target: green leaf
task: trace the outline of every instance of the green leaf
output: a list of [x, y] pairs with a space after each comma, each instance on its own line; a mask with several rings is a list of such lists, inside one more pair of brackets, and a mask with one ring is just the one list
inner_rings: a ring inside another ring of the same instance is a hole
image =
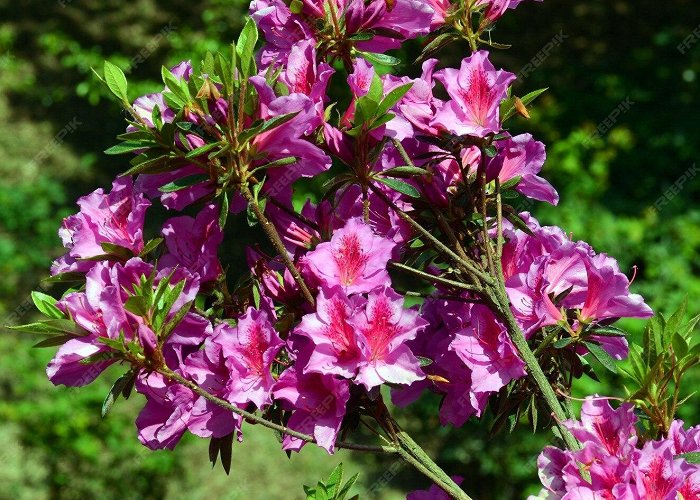
[[159, 245], [164, 241], [162, 237], [152, 239], [145, 244], [143, 249], [138, 256], [143, 257], [147, 255], [156, 250]]
[[365, 97], [378, 104], [382, 99], [384, 95], [382, 79], [375, 72], [374, 74], [367, 93]]
[[521, 102], [525, 105], [527, 105], [534, 101], [534, 100], [548, 90], [548, 88], [543, 88], [531, 92], [520, 98]]
[[202, 174], [196, 174], [184, 177], [175, 180], [160, 187], [159, 190], [164, 193], [169, 193], [178, 191], [195, 185], [209, 180], [209, 176]]
[[687, 342], [683, 336], [679, 333], [675, 333], [672, 338], [673, 353], [677, 359], [681, 359], [685, 357], [689, 350], [689, 346]]
[[681, 454], [674, 456], [675, 459], [679, 459], [678, 458], [686, 460], [688, 463], [695, 464], [700, 464], [700, 452], [692, 452], [688, 453]]
[[62, 335], [51, 336], [37, 343], [32, 346], [34, 348], [40, 348], [60, 346], [73, 339], [77, 337], [73, 336], [75, 335], [66, 334]]
[[8, 326], [9, 329], [20, 332], [33, 334], [46, 335], [69, 334], [73, 336], [86, 336], [88, 333], [71, 320], [65, 319], [51, 319], [23, 325], [12, 326]]
[[155, 154], [141, 153], [129, 162], [134, 166], [121, 175], [149, 174], [164, 173], [179, 167], [178, 163], [174, 157], [169, 155], [160, 153]]
[[57, 301], [56, 299], [46, 294], [36, 291], [31, 291], [31, 297], [35, 305], [40, 312], [46, 316], [55, 319], [62, 319], [66, 317], [55, 305]]
[[133, 252], [129, 249], [112, 243], [106, 242], [102, 242], [100, 245], [106, 254], [115, 256], [123, 260], [127, 260], [134, 256]]
[[534, 236], [534, 234], [530, 228], [518, 214], [511, 213], [506, 214], [506, 219], [512, 223], [516, 228], [524, 232], [529, 235]]
[[365, 32], [358, 32], [347, 38], [348, 40], [355, 41], [368, 41], [373, 39], [374, 38], [374, 34]]
[[326, 484], [326, 488], [332, 496], [331, 498], [335, 499], [342, 485], [343, 475], [343, 464], [339, 463], [330, 475], [328, 480]]
[[124, 103], [128, 104], [129, 102], [127, 91], [127, 80], [122, 70], [118, 67], [108, 61], [104, 61], [104, 80], [111, 92]]
[[439, 50], [447, 45], [452, 42], [459, 39], [458, 35], [454, 33], [444, 33], [439, 35], [429, 42], [423, 49], [422, 53], [416, 61], [416, 63], [420, 63], [433, 53]]
[[281, 158], [262, 165], [256, 168], [256, 170], [286, 166], [296, 163], [299, 158], [292, 156], [289, 157]]
[[[501, 120], [504, 121], [514, 115], [516, 111], [515, 105], [516, 99], [514, 96], [505, 100], [501, 104], [500, 111], [502, 116]], [[521, 103], [526, 106], [533, 101], [542, 94], [548, 90], [548, 88], [543, 88], [529, 93], [524, 96], [520, 98]]]
[[50, 277], [41, 280], [46, 283], [85, 283], [85, 275], [81, 273], [73, 272], [67, 272], [65, 273], [60, 273]]
[[209, 143], [188, 152], [185, 156], [185, 158], [192, 158], [197, 157], [203, 155], [216, 148], [224, 144], [221, 142], [215, 142], [213, 143]]
[[139, 296], [133, 296], [128, 298], [123, 307], [128, 311], [138, 316], [145, 317], [149, 315], [150, 304], [148, 302], [145, 297]]
[[420, 192], [413, 186], [405, 182], [398, 179], [388, 178], [384, 178], [380, 177], [375, 180], [382, 183], [399, 192], [413, 198], [420, 198], [421, 196]]
[[629, 333], [619, 328], [612, 326], [598, 326], [591, 329], [589, 333], [595, 335], [601, 336], [616, 337], [628, 337]]
[[[336, 500], [344, 500], [347, 495], [356, 482], [359, 476], [359, 473], [356, 473], [350, 478], [340, 490], [336, 496]], [[352, 497], [355, 498], [357, 497]]]
[[357, 52], [365, 59], [372, 64], [376, 64], [386, 66], [395, 66], [400, 64], [401, 60], [397, 58], [385, 54], [366, 52], [357, 50]]
[[168, 92], [163, 93], [165, 99], [169, 93], [176, 97], [178, 106], [175, 108], [181, 108], [192, 100], [191, 99], [188, 87], [186, 83], [178, 78], [166, 67], [162, 65], [161, 70], [161, 74], [163, 82], [167, 87]]
[[574, 338], [572, 337], [568, 337], [557, 340], [553, 345], [556, 349], [561, 349], [566, 347], [571, 344], [574, 340]]
[[605, 368], [614, 373], [617, 373], [617, 367], [614, 358], [598, 344], [590, 342], [583, 342], [589, 351]]
[[229, 197], [228, 192], [224, 192], [221, 196], [221, 204], [218, 223], [220, 228], [223, 229], [226, 224], [229, 211]]
[[121, 393], [122, 394], [127, 386], [131, 384], [132, 386], [135, 379], [136, 373], [132, 371], [129, 371], [118, 378], [112, 386], [103, 403], [101, 413], [103, 419], [111, 409], [114, 403]]
[[672, 335], [680, 330], [681, 324], [685, 317], [687, 305], [687, 295], [679, 307], [672, 315], [666, 323], [664, 330], [667, 335]]
[[412, 87], [414, 83], [408, 83], [399, 86], [391, 90], [381, 102], [380, 102], [377, 114], [381, 115], [385, 113], [400, 101], [405, 95]]
[[163, 327], [161, 331], [159, 332], [162, 339], [167, 339], [177, 326], [184, 318], [191, 308], [194, 303], [194, 300], [190, 301], [181, 307], [174, 315]]
[[501, 190], [505, 190], [510, 189], [515, 187], [519, 184], [522, 179], [522, 176], [515, 176], [500, 185]]
[[135, 152], [155, 146], [159, 144], [152, 140], [129, 140], [113, 146], [104, 151], [105, 154], [110, 155], [116, 155]]
[[251, 18], [247, 18], [246, 23], [242, 31], [236, 44], [236, 50], [239, 60], [240, 67], [244, 77], [249, 77], [254, 73], [253, 69], [254, 65], [253, 57], [255, 46], [258, 40], [258, 33], [256, 24]]
[[383, 176], [396, 177], [400, 177], [409, 178], [415, 176], [429, 175], [430, 172], [427, 170], [419, 167], [411, 166], [401, 166], [397, 167], [394, 167], [386, 170], [381, 173]]
[[433, 364], [435, 362], [431, 359], [426, 357], [420, 356], [416, 356], [419, 361], [420, 365], [421, 368], [429, 366]]

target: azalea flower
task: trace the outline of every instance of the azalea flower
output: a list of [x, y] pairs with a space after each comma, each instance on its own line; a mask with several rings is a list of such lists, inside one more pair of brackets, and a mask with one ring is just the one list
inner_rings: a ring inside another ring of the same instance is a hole
[[354, 218], [349, 220], [344, 227], [335, 231], [330, 241], [319, 244], [315, 249], [307, 254], [305, 259], [316, 279], [324, 286], [331, 288], [338, 285], [349, 294], [369, 292], [390, 282], [386, 267], [390, 259], [394, 246], [393, 242], [374, 234], [371, 228], [359, 219]]
[[321, 289], [317, 298], [316, 313], [304, 315], [301, 322], [295, 330], [295, 334], [306, 336], [312, 341], [314, 346], [308, 362], [303, 370], [304, 374], [309, 372], [341, 376], [349, 379], [357, 375], [360, 366], [364, 361], [357, 330], [353, 323], [353, 319], [365, 302], [360, 296], [355, 296], [348, 298], [339, 286], [332, 289]]
[[164, 225], [162, 232], [168, 252], [159, 261], [160, 267], [172, 267], [181, 266], [187, 269], [192, 273], [197, 273], [202, 282], [216, 281], [222, 270], [218, 257], [218, 249], [223, 240], [223, 233], [219, 225], [218, 220], [220, 211], [217, 205], [209, 204], [203, 208], [195, 218], [184, 216], [168, 219]]
[[457, 332], [450, 346], [471, 371], [471, 392], [476, 393], [492, 393], [497, 392], [512, 380], [525, 376], [525, 366], [523, 362], [518, 356], [515, 348], [512, 344], [505, 328], [496, 318], [488, 307], [476, 304], [471, 308], [469, 326], [463, 330]]
[[490, 133], [498, 133], [501, 128], [499, 109], [500, 104], [507, 96], [507, 89], [516, 78], [514, 74], [501, 70], [496, 70], [488, 58], [488, 51], [478, 51], [462, 61], [460, 69], [445, 69], [435, 72], [435, 78], [442, 83], [451, 99], [436, 114], [430, 126], [459, 135], [474, 135], [482, 137]]
[[101, 245], [106, 244], [116, 245], [138, 255], [144, 247], [143, 230], [146, 210], [151, 204], [140, 194], [134, 192], [132, 179], [128, 177], [119, 177], [112, 183], [112, 191], [106, 195], [101, 188], [79, 199], [80, 213], [65, 218], [59, 231], [64, 247], [69, 249], [68, 253], [55, 261], [51, 268], [52, 275], [68, 272], [88, 272], [97, 262], [88, 259], [103, 255], [109, 252]]
[[[678, 452], [676, 438], [697, 433], [697, 429], [682, 430], [682, 422], [677, 421], [672, 425], [673, 431], [667, 438], [649, 441], [639, 448], [635, 426], [637, 421], [633, 405], [626, 403], [614, 410], [606, 399], [594, 396], [587, 398], [582, 407], [580, 421], [567, 421], [566, 425], [583, 445], [581, 450], [567, 451], [549, 446], [543, 451], [538, 460], [539, 473], [547, 498], [555, 499], [574, 498], [617, 498], [642, 499], [651, 498], [673, 500], [681, 493], [688, 494], [682, 498], [692, 498], [698, 491], [697, 479], [700, 467], [676, 456]], [[700, 447], [689, 445], [686, 452], [696, 452]], [[581, 464], [585, 464], [589, 477], [583, 477]]]
[[[283, 407], [288, 411], [292, 411], [292, 415], [287, 424], [290, 429], [314, 436], [317, 445], [325, 449], [330, 453], [334, 452], [335, 442], [346, 411], [346, 405], [349, 399], [349, 382], [331, 376], [315, 373], [303, 374], [298, 372], [296, 368], [290, 368], [284, 372], [274, 387], [274, 397], [282, 402]], [[283, 438], [283, 449], [288, 450], [299, 451], [307, 442], [285, 434]]]
[[[63, 344], [47, 367], [47, 374], [52, 383], [70, 386], [81, 386], [90, 383], [103, 371], [117, 360], [111, 353], [111, 349], [101, 339], [118, 340], [122, 334], [127, 342], [137, 337], [146, 353], [150, 354], [156, 343], [155, 333], [144, 323], [144, 319], [127, 310], [125, 306], [131, 290], [153, 272], [153, 266], [136, 257], [124, 263], [98, 262], [86, 276], [86, 288], [84, 292], [72, 292], [55, 305], [86, 331], [86, 335], [69, 340]], [[188, 313], [175, 328], [163, 347], [163, 353], [166, 363], [176, 368], [182, 359], [211, 333], [211, 326], [208, 321], [193, 313]], [[185, 288], [171, 308], [170, 317], [196, 296], [199, 288], [199, 278], [181, 269], [163, 269], [156, 276], [154, 287], [166, 276], [171, 275], [169, 284], [173, 285], [185, 280]], [[96, 361], [85, 365], [87, 359]]]
[[220, 346], [227, 368], [231, 371], [232, 384], [229, 397], [231, 402], [244, 404], [250, 402], [254, 403], [259, 409], [270, 403], [270, 391], [274, 383], [271, 367], [275, 357], [284, 343], [280, 338], [270, 322], [270, 317], [267, 312], [250, 307], [234, 327], [227, 323], [223, 323], [216, 327], [211, 342]]
[[489, 163], [487, 167], [487, 177], [489, 181], [498, 178], [501, 184], [517, 177], [521, 178], [514, 189], [524, 195], [535, 200], [545, 201], [553, 205], [558, 205], [559, 195], [549, 182], [537, 175], [541, 171], [546, 157], [544, 144], [534, 140], [530, 134], [522, 134], [505, 140], [497, 142], [498, 153]]
[[355, 380], [369, 389], [385, 383], [410, 384], [424, 378], [419, 361], [405, 343], [415, 337], [428, 323], [420, 317], [417, 311], [403, 308], [403, 298], [389, 287], [385, 287], [369, 294], [365, 309], [353, 318], [353, 324], [358, 331], [365, 362], [361, 367]]

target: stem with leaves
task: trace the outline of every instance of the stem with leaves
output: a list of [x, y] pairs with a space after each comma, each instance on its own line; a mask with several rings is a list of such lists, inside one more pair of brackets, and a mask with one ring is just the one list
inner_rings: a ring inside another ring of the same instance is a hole
[[[399, 455], [403, 460], [430, 479], [452, 497], [457, 500], [472, 500], [427, 454], [405, 431], [399, 430], [395, 435], [395, 443], [388, 445], [373, 445], [354, 443], [343, 441], [336, 442], [336, 448], [372, 453]], [[188, 388], [200, 396], [250, 421], [270, 429], [310, 443], [315, 443], [315, 437], [299, 432], [261, 417], [255, 414], [242, 409], [210, 393], [198, 385], [166, 367], [162, 367], [156, 370], [168, 379]]]
[[298, 286], [301, 292], [308, 303], [313, 306], [315, 305], [315, 300], [302, 276], [291, 259], [275, 227], [267, 218], [255, 197], [246, 184], [242, 184], [240, 188], [241, 193], [248, 203], [268, 238], [284, 262]]

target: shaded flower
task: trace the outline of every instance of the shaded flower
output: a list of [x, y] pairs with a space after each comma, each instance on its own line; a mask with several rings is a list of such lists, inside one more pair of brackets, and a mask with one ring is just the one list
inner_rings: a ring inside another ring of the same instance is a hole
[[[287, 427], [298, 432], [314, 436], [316, 444], [333, 454], [336, 439], [346, 411], [346, 405], [349, 399], [349, 383], [329, 375], [323, 375], [315, 373], [305, 374], [299, 373], [294, 367], [285, 371], [274, 386], [274, 398], [281, 401], [284, 409], [294, 412], [287, 423]], [[283, 439], [283, 449], [288, 450], [298, 451], [307, 443], [300, 439], [285, 435]]]
[[202, 209], [195, 218], [187, 216], [182, 216], [168, 219], [164, 225], [162, 232], [168, 252], [161, 258], [159, 264], [163, 267], [170, 267], [181, 266], [199, 275], [202, 282], [216, 281], [222, 270], [218, 257], [218, 249], [223, 240], [223, 232], [218, 224], [219, 210], [217, 205], [209, 204]]

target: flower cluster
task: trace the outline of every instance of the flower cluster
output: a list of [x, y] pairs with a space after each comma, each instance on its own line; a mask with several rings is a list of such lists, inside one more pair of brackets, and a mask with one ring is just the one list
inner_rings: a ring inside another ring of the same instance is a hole
[[[559, 391], [570, 391], [572, 378], [583, 376], [589, 353], [604, 364], [628, 356], [626, 334], [612, 325], [618, 318], [647, 318], [653, 314], [614, 259], [508, 205], [507, 199], [524, 197], [556, 205], [560, 197], [540, 174], [546, 159], [545, 146], [529, 134], [511, 135], [504, 123], [516, 115], [529, 116], [526, 107], [541, 91], [520, 98], [511, 93], [515, 74], [494, 67], [486, 50], [475, 50], [456, 68], [440, 68], [439, 60], [425, 57], [419, 78], [398, 75], [387, 70], [398, 61], [386, 52], [415, 37], [452, 29], [476, 46], [482, 32], [519, 1], [482, 0], [452, 5], [448, 0], [253, 0], [250, 19], [229, 55], [207, 53], [200, 65], [184, 62], [163, 72], [164, 90], [128, 101], [124, 75], [113, 65], [105, 65], [105, 82], [131, 115], [126, 132], [108, 154], [129, 154], [131, 168], [115, 180], [109, 195], [100, 189], [79, 200], [80, 212], [66, 219], [59, 233], [68, 252], [52, 265], [53, 281], [78, 283], [58, 300], [39, 295], [40, 309], [51, 318], [39, 326], [60, 349], [47, 368], [50, 380], [59, 385], [84, 386], [115, 362], [129, 368], [110, 393], [110, 401], [134, 387], [147, 401], [136, 421], [140, 441], [151, 449], [174, 448], [186, 431], [211, 440], [213, 449], [243, 438], [246, 423], [259, 423], [282, 432], [282, 449], [297, 451], [310, 441], [332, 453], [366, 416], [399, 447], [398, 425], [388, 413], [381, 388], [390, 387], [394, 403], [406, 407], [427, 390], [440, 394], [440, 423], [461, 426], [471, 417], [482, 417], [490, 402], [511, 398], [506, 410], [517, 418], [522, 410], [519, 393], [532, 405], [531, 372], [554, 417], [561, 417], [553, 388], [541, 382], [546, 376]], [[647, 471], [672, 445], [653, 444], [635, 452], [633, 439], [608, 450], [605, 460], [597, 449], [632, 430], [632, 417], [624, 410], [626, 426], [612, 435], [584, 431], [594, 417], [587, 413], [582, 427], [566, 424], [585, 447], [576, 453], [549, 449], [542, 460], [552, 493], [584, 487], [577, 463], [589, 464], [595, 488], [608, 488], [613, 465], [622, 485], [645, 484]], [[687, 465], [669, 459], [669, 479], [680, 490]], [[253, 240], [244, 252], [249, 266], [230, 261], [230, 247]], [[244, 217], [252, 228], [248, 238], [231, 231], [231, 217]], [[158, 225], [152, 206], [160, 204], [171, 216]], [[438, 487], [453, 494], [457, 486], [443, 477]], [[323, 189], [306, 198], [300, 195], [322, 180]], [[345, 95], [332, 91], [331, 79], [344, 85]], [[266, 39], [256, 56], [259, 29]], [[610, 412], [602, 414], [608, 431]], [[431, 491], [413, 497], [434, 498]]]
[[580, 421], [567, 421], [566, 424], [583, 445], [581, 450], [569, 451], [547, 446], [538, 459], [539, 475], [545, 488], [540, 498], [558, 499], [565, 498], [614, 498], [631, 500], [653, 498], [667, 500], [700, 498], [700, 466], [685, 460], [684, 454], [700, 451], [700, 426], [684, 429], [681, 420], [674, 421], [667, 437], [642, 443], [637, 434], [635, 426], [637, 421], [632, 404], [623, 404], [614, 410], [606, 399], [590, 396], [583, 404]]

